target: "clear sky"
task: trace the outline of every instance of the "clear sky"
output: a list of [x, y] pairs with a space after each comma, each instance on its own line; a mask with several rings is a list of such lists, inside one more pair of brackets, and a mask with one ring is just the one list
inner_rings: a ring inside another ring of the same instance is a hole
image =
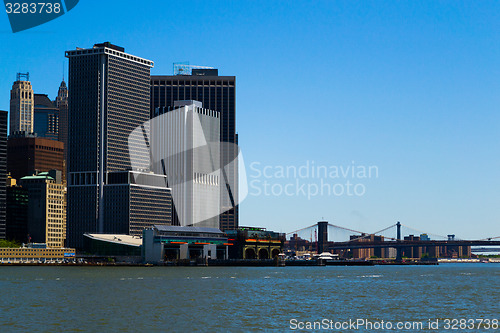
[[[23, 32], [12, 34], [6, 14], [0, 19], [1, 58], [0, 109], [8, 110], [10, 90], [17, 71], [29, 72], [35, 92], [48, 94], [53, 100], [67, 64], [63, 51], [106, 41], [125, 47], [126, 52], [155, 61], [152, 74], [172, 74], [172, 62], [188, 61], [192, 64], [217, 67], [221, 75], [235, 75], [237, 79], [237, 126], [249, 182], [249, 196], [241, 203], [240, 224], [256, 226], [287, 232], [310, 225], [321, 219], [358, 230], [372, 232], [399, 221], [415, 228], [437, 234], [453, 233], [462, 238], [481, 238], [500, 235], [500, 2], [485, 1], [253, 1], [101, 1], [82, 0], [74, 9], [56, 20]], [[356, 167], [356, 174], [336, 177], [332, 174], [320, 177], [281, 177], [280, 168], [297, 169], [308, 164], [335, 170]], [[362, 167], [376, 166], [370, 178], [357, 173]], [[347, 195], [347, 181], [358, 186], [358, 195]], [[264, 180], [278, 193], [287, 189], [287, 193], [265, 195]], [[322, 180], [324, 194], [311, 195]], [[328, 195], [325, 185], [335, 190], [338, 195]]]

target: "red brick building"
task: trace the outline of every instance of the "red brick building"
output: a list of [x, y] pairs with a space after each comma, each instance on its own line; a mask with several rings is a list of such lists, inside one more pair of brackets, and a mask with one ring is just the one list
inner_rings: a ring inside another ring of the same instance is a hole
[[8, 139], [7, 146], [7, 172], [10, 172], [12, 178], [19, 179], [25, 176], [32, 175], [34, 171], [45, 172], [51, 170], [59, 170], [63, 172], [63, 180], [65, 180], [64, 150], [64, 146], [63, 142], [44, 138], [32, 137], [18, 137], [12, 136]]

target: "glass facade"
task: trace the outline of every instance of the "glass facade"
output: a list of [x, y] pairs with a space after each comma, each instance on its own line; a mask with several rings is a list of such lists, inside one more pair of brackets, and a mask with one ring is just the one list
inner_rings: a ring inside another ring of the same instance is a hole
[[37, 137], [41, 137], [48, 138], [54, 140], [58, 140], [59, 132], [59, 111], [53, 102], [49, 99], [47, 95], [43, 94], [35, 94], [34, 103], [35, 101], [34, 113], [34, 117], [33, 130], [37, 135]]
[[0, 187], [0, 239], [5, 239], [6, 235], [6, 186], [7, 152], [7, 117], [8, 113], [5, 111], [0, 111], [0, 184], [3, 184]]
[[28, 225], [27, 227], [28, 219], [28, 189], [18, 186], [7, 186], [7, 219], [6, 238], [10, 240], [15, 240], [21, 243], [28, 243]]

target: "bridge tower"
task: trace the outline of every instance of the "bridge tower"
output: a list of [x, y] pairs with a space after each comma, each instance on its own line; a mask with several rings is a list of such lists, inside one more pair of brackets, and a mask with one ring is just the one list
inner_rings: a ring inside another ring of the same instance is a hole
[[326, 221], [321, 221], [316, 225], [318, 225], [317, 252], [319, 254], [323, 252], [327, 249], [328, 243], [328, 222]]
[[[396, 248], [396, 261], [402, 261], [402, 246], [398, 244], [398, 245]], [[401, 224], [399, 221], [396, 223], [397, 231], [397, 243], [400, 243], [401, 241]]]

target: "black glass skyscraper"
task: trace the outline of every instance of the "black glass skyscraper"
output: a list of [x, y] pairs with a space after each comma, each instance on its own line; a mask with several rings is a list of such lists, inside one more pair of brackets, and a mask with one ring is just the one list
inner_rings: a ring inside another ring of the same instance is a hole
[[[218, 69], [193, 69], [191, 75], [151, 75], [151, 117], [157, 117], [159, 113], [174, 107], [174, 101], [185, 100], [194, 100], [202, 102], [204, 108], [220, 112], [221, 117], [220, 130], [220, 138], [221, 142], [238, 144], [238, 134], [236, 134], [236, 76], [218, 76]], [[220, 215], [220, 230], [236, 229], [238, 225], [238, 197], [237, 188], [229, 189], [230, 195], [230, 203], [225, 199], [221, 198], [221, 205], [233, 208]], [[235, 159], [236, 153], [231, 149], [221, 149], [221, 166], [225, 166]], [[238, 170], [235, 168], [226, 173], [226, 184], [238, 184]]]
[[6, 235], [6, 180], [7, 158], [7, 123], [8, 111], [0, 111], [0, 239], [5, 239]]
[[[150, 72], [154, 62], [125, 53], [123, 48], [107, 43], [95, 44], [93, 48], [66, 51], [66, 55], [69, 59], [69, 117], [68, 196], [68, 241], [70, 246], [81, 248], [83, 244], [83, 232], [138, 234], [140, 228], [149, 227], [142, 216], [134, 221], [130, 202], [135, 202], [138, 196], [152, 197], [151, 189], [156, 190], [161, 198], [154, 207], [158, 213], [157, 217], [150, 208], [142, 214], [147, 216], [147, 220], [154, 224], [166, 223], [166, 218], [170, 211], [171, 200], [164, 176], [147, 174], [143, 177], [136, 174], [149, 169], [149, 152], [143, 148], [144, 138], [142, 134], [133, 131], [149, 120], [150, 92], [149, 88]], [[106, 207], [129, 212], [122, 217], [110, 215]], [[120, 176], [121, 182], [117, 183], [112, 173], [118, 173], [122, 175], [125, 170], [125, 176]], [[123, 196], [117, 193], [117, 186], [123, 191]], [[121, 201], [124, 206], [120, 209], [116, 208]], [[132, 166], [131, 154], [135, 160]], [[142, 179], [148, 184], [141, 184]]]

